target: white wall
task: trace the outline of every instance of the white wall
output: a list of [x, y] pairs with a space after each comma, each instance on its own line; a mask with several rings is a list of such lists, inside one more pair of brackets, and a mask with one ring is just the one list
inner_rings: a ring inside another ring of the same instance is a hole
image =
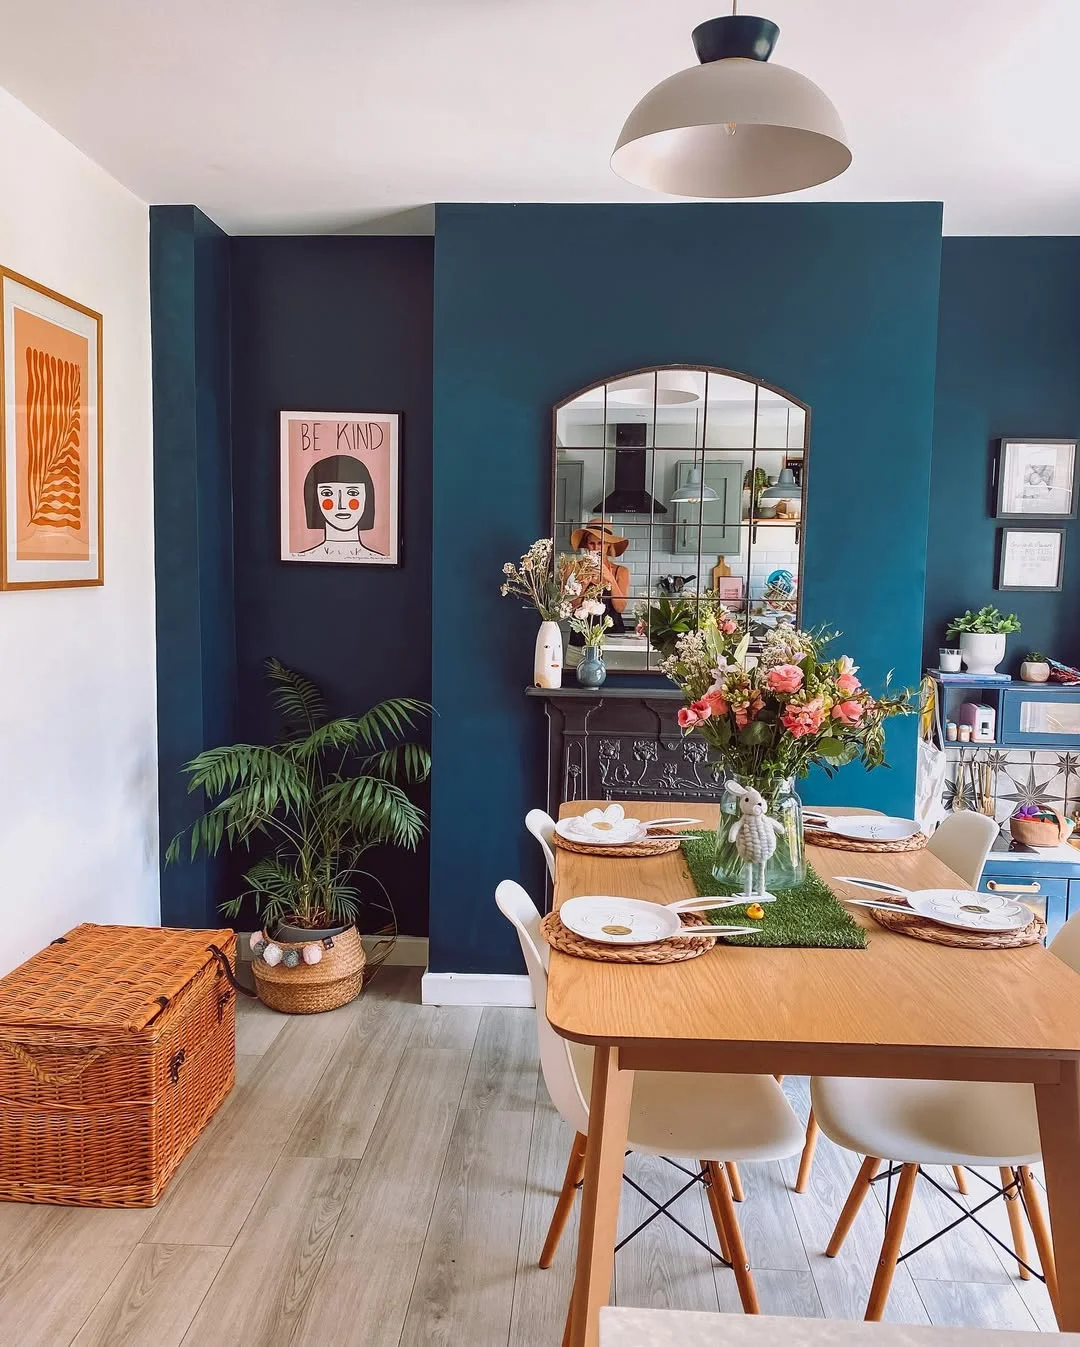
[[141, 924], [158, 920], [152, 434], [147, 207], [6, 92], [0, 88], [0, 263], [103, 314], [105, 584], [102, 588], [0, 592], [0, 973], [81, 921]]

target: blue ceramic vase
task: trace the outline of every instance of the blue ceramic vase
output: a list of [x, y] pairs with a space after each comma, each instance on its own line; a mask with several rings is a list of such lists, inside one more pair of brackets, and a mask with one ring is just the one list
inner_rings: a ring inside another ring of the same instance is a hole
[[598, 688], [605, 682], [607, 674], [606, 666], [601, 655], [601, 646], [585, 646], [576, 667], [576, 675], [580, 686], [592, 688]]

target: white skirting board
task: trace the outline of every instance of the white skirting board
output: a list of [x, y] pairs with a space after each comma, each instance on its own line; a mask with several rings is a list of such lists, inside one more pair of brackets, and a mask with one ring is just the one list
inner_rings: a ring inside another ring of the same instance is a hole
[[423, 1005], [533, 1007], [535, 1003], [528, 975], [511, 975], [456, 973], [433, 973], [429, 971], [424, 974], [422, 981], [422, 1001]]

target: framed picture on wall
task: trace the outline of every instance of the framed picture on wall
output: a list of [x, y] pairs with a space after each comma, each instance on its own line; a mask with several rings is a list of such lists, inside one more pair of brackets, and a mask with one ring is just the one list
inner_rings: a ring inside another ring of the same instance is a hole
[[1062, 590], [1065, 540], [1065, 529], [1032, 529], [1006, 528], [1002, 530], [997, 589], [1002, 590], [1057, 591]]
[[102, 320], [100, 314], [0, 266], [0, 503], [0, 590], [93, 586], [103, 584]]
[[1077, 472], [1077, 439], [1027, 439], [1004, 439], [1000, 440], [996, 471], [997, 491], [996, 516], [1001, 519], [1034, 518], [1076, 518], [1080, 477]]
[[381, 566], [400, 565], [400, 413], [380, 413], [281, 411], [280, 416], [280, 533], [282, 561]]

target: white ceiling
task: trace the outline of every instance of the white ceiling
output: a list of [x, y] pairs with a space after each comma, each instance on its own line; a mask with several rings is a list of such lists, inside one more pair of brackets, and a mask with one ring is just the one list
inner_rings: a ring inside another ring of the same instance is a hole
[[[422, 231], [431, 227], [430, 203], [441, 201], [640, 201], [661, 199], [621, 182], [607, 165], [622, 120], [639, 97], [658, 80], [695, 61], [688, 33], [696, 22], [729, 11], [724, 0], [174, 0], [0, 0], [0, 83], [148, 202], [195, 202], [230, 232]], [[834, 101], [848, 130], [855, 161], [845, 176], [799, 197], [816, 200], [944, 200], [946, 233], [1080, 234], [1080, 156], [1076, 96], [1080, 41], [1080, 0], [763, 0], [744, 0], [741, 11], [763, 13], [781, 25], [775, 59], [815, 79]]]

